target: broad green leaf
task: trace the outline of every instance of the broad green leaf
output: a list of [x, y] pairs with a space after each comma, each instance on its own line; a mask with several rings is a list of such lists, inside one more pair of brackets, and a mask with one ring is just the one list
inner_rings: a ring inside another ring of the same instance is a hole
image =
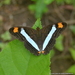
[[23, 43], [17, 40], [15, 40], [9, 43], [8, 44], [2, 51], [1, 53], [0, 51], [0, 66], [1, 64], [0, 69], [0, 75], [3, 75], [1, 74], [6, 75], [49, 75], [50, 71], [50, 67], [49, 69], [50, 63], [50, 56], [49, 58], [50, 54], [46, 55], [42, 55], [42, 53], [40, 56], [36, 56], [31, 53], [24, 47]]
[[71, 48], [70, 47], [70, 51], [73, 58], [75, 61], [75, 49]]
[[1, 65], [0, 63], [0, 75], [5, 75]]
[[[50, 53], [46, 55], [40, 54], [42, 55], [36, 56], [31, 53], [30, 54], [30, 50], [29, 52], [25, 47], [23, 43], [18, 40], [14, 40], [14, 41], [9, 42], [7, 46], [0, 52], [0, 75], [50, 75], [50, 66], [49, 68], [50, 64]], [[37, 25], [33, 27], [34, 28], [36, 28]], [[40, 21], [41, 20], [37, 21], [40, 22]]]
[[71, 66], [66, 72], [71, 73], [73, 75], [75, 75], [75, 65]]
[[59, 50], [59, 51], [63, 51], [63, 41], [62, 43], [63, 39], [63, 36], [61, 34], [56, 40], [55, 48]]

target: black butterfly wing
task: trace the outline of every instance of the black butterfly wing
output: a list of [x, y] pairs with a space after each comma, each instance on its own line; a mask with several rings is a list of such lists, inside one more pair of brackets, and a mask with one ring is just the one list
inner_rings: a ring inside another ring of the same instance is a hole
[[[48, 54], [49, 52], [53, 47], [55, 43], [56, 39], [60, 34], [67, 26], [67, 24], [63, 22], [55, 24], [54, 24], [56, 28], [56, 29], [51, 38], [49, 42], [44, 50], [44, 54]], [[52, 29], [53, 25], [49, 25], [45, 27], [42, 29], [42, 40], [44, 43], [44, 41], [48, 35], [49, 33]]]
[[[44, 41], [49, 33], [52, 29], [53, 25], [49, 25], [47, 26], [46, 26], [42, 29], [37, 28], [35, 31], [34, 29], [27, 27], [15, 27], [9, 29], [11, 30], [9, 30], [12, 35], [13, 35], [24, 42], [26, 48], [32, 53], [36, 55], [37, 55], [41, 54], [39, 52], [41, 52], [43, 43], [44, 43]], [[51, 38], [49, 42], [44, 50], [44, 54], [50, 53], [49, 52], [53, 47], [55, 43], [55, 40], [64, 29], [66, 28], [67, 24], [65, 23], [59, 23], [55, 24], [56, 31], [54, 33]], [[21, 29], [23, 28], [24, 32], [25, 32], [29, 35], [32, 40], [33, 38], [33, 40], [38, 46], [40, 50], [41, 51], [39, 51], [36, 49], [35, 48], [35, 47], [31, 45], [23, 35], [24, 34], [21, 34], [22, 29], [21, 31]]]
[[36, 41], [38, 44], [37, 38], [38, 34], [37, 34], [36, 30], [33, 29], [28, 27], [13, 27], [9, 29], [9, 32], [20, 40], [24, 42], [25, 47], [32, 53], [36, 55], [39, 55], [38, 50], [35, 49], [26, 39], [21, 33], [21, 28], [23, 28], [28, 35], [29, 35], [32, 40], [33, 38], [35, 43]]

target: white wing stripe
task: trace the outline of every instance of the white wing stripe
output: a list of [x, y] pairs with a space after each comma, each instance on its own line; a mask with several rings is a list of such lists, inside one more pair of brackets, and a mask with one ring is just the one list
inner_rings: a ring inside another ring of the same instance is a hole
[[52, 36], [56, 30], [56, 28], [54, 24], [51, 30], [47, 36], [43, 44], [43, 46], [42, 50], [44, 50], [48, 44], [52, 37]]
[[39, 50], [38, 45], [33, 41], [35, 40], [32, 40], [28, 34], [27, 34], [23, 28], [21, 28], [21, 32], [20, 32], [26, 39], [36, 50], [40, 51], [40, 48]]

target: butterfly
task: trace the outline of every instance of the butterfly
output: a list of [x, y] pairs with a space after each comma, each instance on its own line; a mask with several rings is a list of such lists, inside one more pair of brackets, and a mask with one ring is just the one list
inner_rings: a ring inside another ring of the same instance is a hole
[[40, 55], [41, 53], [44, 54], [48, 54], [53, 47], [55, 43], [56, 39], [60, 34], [67, 26], [67, 23], [63, 22], [60, 22], [52, 25], [48, 25], [46, 26], [41, 29], [38, 27], [37, 26], [36, 30], [33, 29], [29, 27], [13, 27], [9, 29], [9, 32], [20, 40], [24, 42], [25, 47], [32, 53], [35, 55]]

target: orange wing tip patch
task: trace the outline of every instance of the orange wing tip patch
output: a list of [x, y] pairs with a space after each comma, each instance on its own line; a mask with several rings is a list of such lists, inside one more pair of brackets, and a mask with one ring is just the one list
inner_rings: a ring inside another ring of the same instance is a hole
[[42, 51], [43, 55], [45, 52], [46, 51]]
[[18, 27], [14, 27], [13, 32], [16, 33], [18, 32]]
[[65, 26], [61, 23], [58, 23], [58, 28], [63, 28]]

